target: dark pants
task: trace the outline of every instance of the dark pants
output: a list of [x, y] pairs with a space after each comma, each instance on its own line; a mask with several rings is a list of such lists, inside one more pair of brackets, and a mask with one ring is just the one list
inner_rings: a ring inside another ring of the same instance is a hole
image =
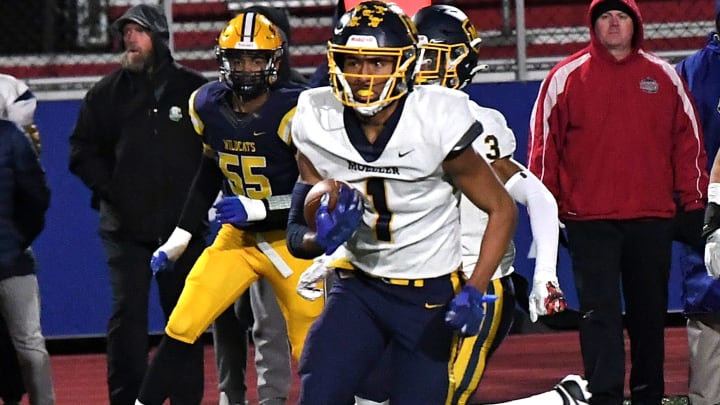
[[0, 398], [6, 403], [19, 403], [26, 391], [23, 381], [17, 353], [12, 342], [5, 322], [0, 314]]
[[[157, 243], [151, 243], [135, 241], [115, 232], [100, 231], [109, 269], [112, 292], [112, 312], [107, 329], [107, 377], [111, 405], [133, 405], [138, 395], [148, 362], [148, 308], [152, 274], [149, 264], [153, 251], [158, 247]], [[171, 313], [183, 288], [185, 279], [195, 261], [205, 247], [205, 239], [197, 236], [191, 242], [186, 251], [170, 270], [159, 272], [156, 277], [161, 307], [166, 319]], [[183, 379], [177, 383], [178, 391], [170, 398], [173, 405], [199, 405], [203, 395], [204, 373], [202, 345], [196, 345], [186, 372], [178, 373]]]
[[[514, 285], [510, 275], [489, 282], [487, 294], [498, 295], [501, 299], [486, 304], [486, 310], [484, 319], [478, 335], [460, 340], [457, 354], [453, 360], [454, 385], [453, 390], [452, 404], [466, 403], [468, 397], [472, 396], [481, 382], [485, 371], [491, 358], [511, 329], [515, 313], [516, 303]], [[381, 359], [370, 375], [366, 377], [357, 395], [361, 398], [368, 399], [378, 403], [388, 400], [390, 396], [390, 384], [392, 380], [392, 344], [385, 351]]]
[[672, 220], [655, 219], [650, 220], [594, 221], [566, 221], [570, 253], [582, 317], [580, 324], [580, 339], [585, 375], [589, 382], [589, 389], [592, 394], [591, 404], [622, 404], [624, 391], [625, 357], [623, 330], [623, 299], [625, 305], [626, 325], [630, 343], [631, 362], [630, 387], [633, 405], [660, 405], [664, 391], [664, 332], [672, 243]]
[[448, 393], [450, 353], [454, 335], [444, 320], [445, 306], [454, 296], [454, 286], [450, 275], [426, 280], [423, 287], [393, 285], [372, 277], [343, 272], [333, 285], [324, 310], [309, 331], [299, 365], [301, 385], [299, 405], [350, 405], [354, 403], [354, 395], [380, 361], [388, 346], [392, 344], [390, 379], [390, 402], [396, 405], [444, 404]]

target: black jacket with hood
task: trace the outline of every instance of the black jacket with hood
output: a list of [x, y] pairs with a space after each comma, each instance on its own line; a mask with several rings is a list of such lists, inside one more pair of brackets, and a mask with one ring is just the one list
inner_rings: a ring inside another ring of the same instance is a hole
[[[202, 143], [193, 128], [188, 112], [188, 100], [191, 92], [207, 81], [202, 75], [175, 63], [167, 45], [169, 34], [166, 18], [158, 7], [146, 5], [132, 6], [113, 26], [120, 32], [126, 23], [135, 22], [152, 32], [154, 60], [150, 68], [142, 72], [134, 72], [121, 68], [107, 75], [89, 90], [83, 101], [76, 126], [70, 138], [71, 150], [69, 168], [93, 191], [92, 206], [100, 209], [100, 228], [106, 231], [119, 231], [136, 240], [164, 242], [174, 228], [182, 210], [184, 202], [202, 155]], [[193, 234], [203, 229], [192, 229]]]

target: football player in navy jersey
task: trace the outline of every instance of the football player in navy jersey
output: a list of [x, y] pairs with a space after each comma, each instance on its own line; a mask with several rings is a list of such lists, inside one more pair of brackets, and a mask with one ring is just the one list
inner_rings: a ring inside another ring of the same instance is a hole
[[294, 357], [299, 357], [308, 328], [322, 310], [323, 300], [310, 302], [303, 299], [294, 291], [300, 274], [311, 262], [293, 257], [286, 248], [285, 235], [292, 191], [298, 176], [290, 130], [298, 96], [306, 88], [294, 85], [276, 86], [278, 70], [282, 55], [282, 36], [280, 30], [263, 15], [249, 11], [242, 12], [229, 22], [219, 36], [217, 50], [221, 80], [201, 87], [190, 96], [190, 112], [196, 132], [202, 137], [205, 157], [188, 196], [182, 217], [169, 240], [155, 252], [151, 265], [156, 271], [169, 267], [181, 255], [191, 236], [186, 230], [203, 217], [222, 186], [223, 196], [215, 205], [217, 220], [223, 224], [213, 243], [203, 252], [188, 276], [185, 287], [165, 329], [165, 334], [146, 376], [138, 400], [139, 404], [161, 404], [173, 389], [176, 370], [180, 370], [184, 355], [215, 318], [237, 299], [254, 282], [264, 276], [272, 285], [287, 323], [288, 335]]
[[[219, 405], [244, 404], [248, 387], [246, 383], [246, 372], [248, 361], [248, 330], [251, 330], [253, 347], [255, 352], [254, 361], [257, 374], [257, 387], [258, 402], [264, 405], [284, 405], [289, 397], [293, 372], [290, 361], [290, 349], [288, 343], [285, 319], [281, 311], [272, 287], [267, 279], [262, 278], [250, 286], [242, 296], [212, 323], [213, 343], [217, 369], [219, 396]], [[254, 5], [239, 11], [262, 14], [284, 33], [283, 51], [275, 86], [286, 86], [280, 82], [308, 83], [302, 74], [291, 67], [290, 60], [291, 56], [290, 47], [292, 42], [289, 15], [286, 9], [275, 8], [259, 5]]]
[[[471, 113], [465, 93], [435, 85], [412, 89], [417, 51], [417, 33], [411, 20], [395, 4], [378, 1], [362, 2], [340, 18], [328, 47], [330, 86], [307, 90], [301, 94], [292, 130], [293, 140], [298, 149], [299, 182], [294, 192], [288, 229], [288, 245], [294, 255], [305, 257], [334, 253], [341, 245], [345, 252], [324, 311], [311, 328], [300, 363], [301, 405], [342, 405], [354, 403], [354, 394], [390, 344], [393, 348], [390, 366], [390, 400], [394, 405], [447, 403], [449, 391], [449, 364], [453, 356], [453, 342], [462, 337], [477, 334], [483, 321], [485, 303], [493, 299], [484, 295], [514, 231], [517, 218], [515, 204], [490, 167], [470, 146], [483, 129]], [[472, 278], [463, 280], [457, 188], [463, 191], [472, 202], [489, 214], [487, 230]], [[303, 201], [312, 184], [329, 177], [347, 182], [350, 187], [342, 187], [333, 210], [322, 199], [316, 217], [316, 231], [311, 231], [303, 220]]]

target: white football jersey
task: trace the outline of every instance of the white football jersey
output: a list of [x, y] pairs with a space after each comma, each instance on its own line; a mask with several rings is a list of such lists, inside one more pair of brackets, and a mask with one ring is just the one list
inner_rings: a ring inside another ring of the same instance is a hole
[[367, 161], [357, 149], [373, 148], [365, 139], [352, 142], [344, 127], [343, 112], [345, 108], [333, 94], [330, 87], [310, 89], [300, 95], [292, 129], [292, 138], [299, 151], [305, 155], [323, 178], [333, 178], [347, 182], [365, 194], [365, 210], [360, 228], [346, 244], [349, 260], [360, 270], [376, 276], [410, 279], [433, 278], [448, 274], [456, 270], [461, 263], [461, 255], [458, 195], [442, 168], [443, 161], [476, 121], [469, 108], [467, 94], [438, 86], [420, 86], [408, 95], [395, 130], [375, 160]]
[[[490, 163], [497, 159], [512, 156], [516, 148], [516, 140], [513, 132], [507, 125], [505, 117], [497, 110], [480, 106], [473, 101], [469, 101], [471, 109], [475, 117], [483, 126], [483, 132], [473, 143], [474, 149]], [[463, 195], [461, 199], [460, 209], [462, 234], [461, 238], [463, 263], [463, 270], [469, 279], [478, 257], [482, 239], [486, 229], [488, 220], [488, 215], [478, 208]], [[514, 270], [512, 265], [515, 257], [515, 247], [512, 240], [492, 278], [496, 279], [511, 274]]]

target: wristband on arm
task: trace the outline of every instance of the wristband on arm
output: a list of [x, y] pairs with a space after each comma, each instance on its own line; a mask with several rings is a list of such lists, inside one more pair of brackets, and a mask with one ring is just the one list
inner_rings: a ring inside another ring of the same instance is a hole
[[701, 237], [706, 238], [715, 231], [720, 228], [720, 183], [710, 183], [708, 189], [708, 204], [705, 212], [704, 223]]

